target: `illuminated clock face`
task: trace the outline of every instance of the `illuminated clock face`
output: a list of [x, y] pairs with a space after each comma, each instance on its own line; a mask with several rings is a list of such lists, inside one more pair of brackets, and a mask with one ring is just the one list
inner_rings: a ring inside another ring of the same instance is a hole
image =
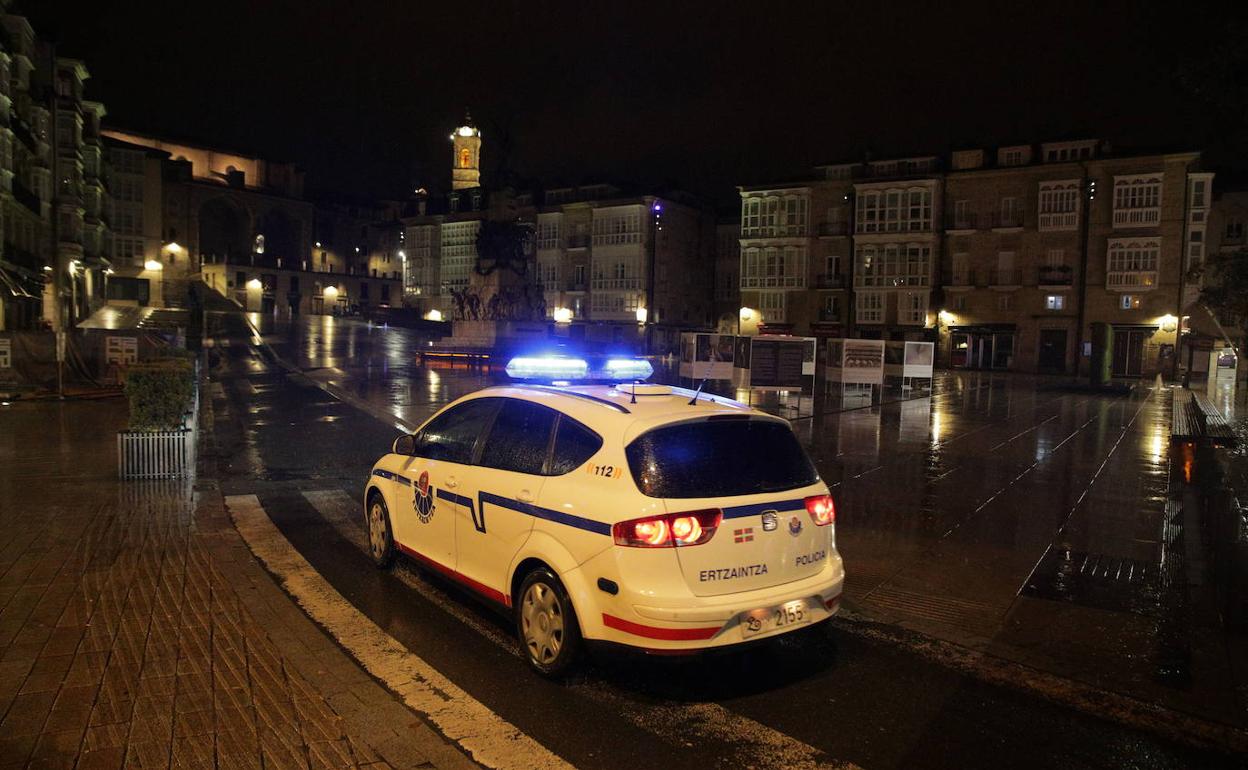
[[469, 137], [474, 135], [475, 131], [472, 127], [468, 126], [460, 126], [457, 131], [458, 135], [462, 137]]

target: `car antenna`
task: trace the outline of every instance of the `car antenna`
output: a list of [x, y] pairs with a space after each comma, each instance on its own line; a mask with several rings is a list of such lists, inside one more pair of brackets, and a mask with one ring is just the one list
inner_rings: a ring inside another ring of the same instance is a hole
[[688, 405], [694, 405], [696, 402], [706, 383], [709, 378], [709, 371], [707, 376], [703, 378], [693, 396], [688, 403]]
[[712, 351], [712, 356], [711, 360], [708, 360], [708, 365], [706, 373], [692, 397], [688, 403], [688, 405], [695, 405], [697, 400], [708, 380], [712, 370], [713, 363], [716, 353]]
[[637, 403], [636, 396], [636, 388], [639, 383], [640, 385], [640, 380], [634, 379], [632, 386], [630, 390], [631, 394], [630, 404], [634, 405]]

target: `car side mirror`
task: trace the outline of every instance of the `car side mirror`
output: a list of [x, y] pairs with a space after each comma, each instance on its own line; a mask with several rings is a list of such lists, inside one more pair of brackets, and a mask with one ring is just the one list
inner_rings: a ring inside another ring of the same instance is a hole
[[406, 456], [410, 456], [414, 455], [416, 446], [414, 436], [409, 434], [403, 434], [394, 441], [392, 448], [393, 453]]

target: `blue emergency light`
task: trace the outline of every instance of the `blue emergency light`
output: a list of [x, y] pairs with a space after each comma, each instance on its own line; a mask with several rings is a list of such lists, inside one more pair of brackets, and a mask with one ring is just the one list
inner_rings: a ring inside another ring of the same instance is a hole
[[632, 382], [649, 378], [653, 373], [653, 366], [644, 359], [613, 357], [602, 359], [552, 355], [534, 355], [513, 357], [505, 367], [506, 374], [513, 379], [522, 380], [573, 382]]

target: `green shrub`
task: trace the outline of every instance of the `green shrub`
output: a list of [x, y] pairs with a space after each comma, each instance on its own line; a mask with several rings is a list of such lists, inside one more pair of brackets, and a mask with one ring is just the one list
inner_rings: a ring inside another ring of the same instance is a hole
[[193, 397], [192, 368], [187, 361], [171, 359], [157, 364], [132, 365], [126, 372], [124, 390], [129, 400], [130, 412], [130, 429], [135, 430], [170, 430], [182, 427], [182, 416], [191, 409]]

